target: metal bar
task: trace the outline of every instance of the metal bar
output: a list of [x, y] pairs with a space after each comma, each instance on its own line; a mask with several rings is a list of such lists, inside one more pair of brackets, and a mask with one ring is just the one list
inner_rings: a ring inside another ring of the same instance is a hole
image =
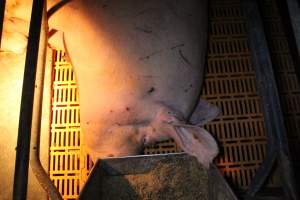
[[1, 47], [1, 42], [2, 36], [3, 26], [4, 20], [5, 6], [6, 0], [0, 0], [0, 49]]
[[277, 3], [279, 8], [279, 13], [282, 19], [285, 32], [289, 46], [291, 55], [292, 55], [292, 60], [295, 67], [295, 71], [297, 78], [298, 84], [300, 84], [300, 14], [300, 10], [299, 5], [300, 7], [300, 0], [298, 4], [297, 0], [290, 0], [284, 1], [280, 0], [276, 0]]
[[246, 196], [250, 199], [256, 195], [257, 193], [262, 187], [270, 173], [272, 169], [277, 156], [278, 156], [277, 151], [274, 150], [274, 145], [271, 146], [271, 149], [268, 143], [267, 145], [268, 149], [266, 157], [260, 167], [257, 171], [254, 177], [251, 182], [251, 184], [247, 192]]
[[33, 0], [32, 12], [31, 17], [27, 49], [25, 65], [23, 84], [22, 93], [20, 113], [17, 144], [16, 153], [15, 172], [14, 177], [13, 200], [26, 199], [27, 194], [28, 176], [29, 155], [30, 141], [30, 136], [32, 121], [32, 116], [33, 100], [35, 84], [36, 67], [37, 63], [39, 43], [41, 27], [41, 23], [43, 11], [44, 0]]
[[294, 29], [294, 33], [297, 45], [299, 57], [300, 55], [300, 21], [300, 5], [299, 1], [295, 0], [286, 0], [286, 1], [288, 8], [289, 13], [291, 22], [292, 24], [292, 28]]
[[56, 12], [68, 3], [72, 1], [73, 0], [62, 0], [56, 4], [47, 11], [47, 17], [49, 18]]
[[[249, 42], [252, 53], [252, 60], [254, 68], [255, 68], [258, 92], [261, 98], [262, 106], [264, 117], [264, 121], [267, 133], [267, 137], [273, 137], [276, 148], [271, 149], [267, 148], [267, 151], [278, 151], [277, 155], [278, 163], [280, 167], [283, 179], [283, 187], [289, 199], [297, 199], [294, 181], [293, 172], [289, 158], [289, 152], [282, 112], [281, 110], [278, 92], [276, 84], [268, 47], [264, 32], [264, 29], [261, 17], [259, 11], [258, 2], [255, 0], [245, 0], [243, 3], [243, 8], [246, 14], [249, 36]], [[252, 191], [251, 195], [254, 196], [256, 192]], [[255, 188], [255, 191], [259, 191], [259, 188]], [[268, 173], [269, 169], [264, 172]], [[266, 178], [266, 176], [262, 176], [262, 178]], [[262, 175], [258, 173], [257, 175]]]
[[30, 165], [35, 176], [42, 187], [47, 193], [52, 200], [58, 200], [62, 199], [60, 194], [44, 169], [41, 163], [40, 158], [40, 142], [42, 110], [44, 81], [45, 69], [47, 49], [47, 41], [48, 29], [47, 18], [46, 5], [44, 5], [42, 22], [41, 27], [40, 40], [38, 58], [36, 71], [35, 86], [33, 107], [31, 135], [30, 154]]

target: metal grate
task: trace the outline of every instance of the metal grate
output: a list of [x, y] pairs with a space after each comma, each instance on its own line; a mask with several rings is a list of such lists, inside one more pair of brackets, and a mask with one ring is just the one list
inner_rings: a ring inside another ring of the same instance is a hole
[[52, 88], [52, 114], [50, 140], [50, 160], [49, 171], [50, 177], [58, 188], [64, 199], [77, 199], [80, 190], [87, 178], [89, 171], [93, 165], [84, 151], [83, 137], [81, 133], [79, 111], [79, 101], [77, 87], [74, 74], [71, 66], [65, 59], [63, 51], [54, 51], [53, 57], [54, 57], [53, 81]]
[[280, 15], [278, 8], [280, 6], [277, 1], [273, 0], [263, 0], [262, 3], [264, 23], [266, 30], [267, 37], [273, 64], [275, 69], [275, 73], [281, 102], [281, 106], [284, 116], [285, 123], [292, 162], [294, 166], [294, 171], [296, 174], [296, 180], [300, 180], [300, 174], [297, 169], [299, 169], [300, 165], [300, 154], [299, 156], [300, 148], [300, 86], [296, 76], [295, 69], [295, 65], [293, 61], [288, 42], [288, 38], [285, 31], [284, 27], [283, 20]]
[[251, 62], [251, 54], [248, 43], [245, 19], [241, 8], [240, 1], [220, 1], [212, 0], [210, 4], [209, 38], [208, 63], [203, 92], [204, 98], [221, 108], [222, 114], [219, 118], [205, 126], [218, 140], [220, 144], [221, 152], [216, 161], [218, 167], [226, 178], [236, 190], [245, 190], [249, 185], [258, 168], [263, 160], [266, 152], [266, 139], [261, 108], [260, 99], [257, 94], [255, 74]]

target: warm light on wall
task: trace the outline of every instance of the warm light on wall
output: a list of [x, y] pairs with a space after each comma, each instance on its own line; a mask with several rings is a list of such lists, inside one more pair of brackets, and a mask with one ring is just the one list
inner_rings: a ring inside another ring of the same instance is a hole
[[6, 194], [12, 191], [13, 179], [14, 172], [15, 154], [15, 150], [17, 138], [19, 117], [20, 106], [22, 86], [22, 80], [24, 64], [17, 62], [24, 60], [19, 57], [13, 54], [6, 54], [0, 53], [0, 119], [1, 117], [0, 126], [0, 153], [0, 159], [1, 163], [5, 163], [5, 167], [1, 167], [0, 171], [0, 175], [3, 179], [2, 183], [0, 186], [0, 193], [5, 197], [9, 197], [10, 194]]

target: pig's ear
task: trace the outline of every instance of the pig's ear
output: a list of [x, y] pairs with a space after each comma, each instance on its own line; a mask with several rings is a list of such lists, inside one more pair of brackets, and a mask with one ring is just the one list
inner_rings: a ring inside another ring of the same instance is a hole
[[52, 49], [56, 49], [65, 50], [64, 43], [64, 36], [63, 32], [55, 29], [51, 29], [50, 27], [48, 35], [48, 42], [50, 46]]
[[189, 120], [189, 121], [191, 124], [200, 126], [205, 124], [211, 121], [217, 117], [220, 113], [220, 109], [216, 106], [207, 102], [206, 100], [200, 99], [192, 115]]
[[208, 169], [210, 164], [218, 153], [218, 147], [216, 142], [214, 138], [204, 129], [200, 127], [194, 126], [176, 125], [171, 133], [170, 132], [171, 136], [182, 149], [187, 153], [191, 155], [196, 157], [199, 162], [205, 167]]

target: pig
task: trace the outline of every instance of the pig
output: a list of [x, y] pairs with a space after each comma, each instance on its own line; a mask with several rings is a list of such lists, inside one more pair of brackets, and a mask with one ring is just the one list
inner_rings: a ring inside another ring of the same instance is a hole
[[[213, 137], [201, 126], [218, 116], [218, 109], [199, 98], [203, 82], [207, 37], [207, 0], [176, 0], [149, 0], [145, 1], [135, 0], [110, 1], [102, 0], [73, 0], [64, 5], [51, 15], [48, 21], [51, 34], [49, 40], [49, 45], [54, 48], [64, 49], [74, 69], [79, 89], [80, 107], [80, 118], [87, 150], [94, 162], [99, 158], [118, 157], [140, 154], [144, 147], [171, 138], [187, 153], [196, 157], [201, 164], [207, 168], [218, 153], [218, 146]], [[49, 8], [60, 1], [47, 1]], [[25, 48], [21, 45], [19, 51]], [[23, 38], [21, 33], [18, 38]]]
[[83, 129], [85, 141], [88, 151], [94, 161], [100, 158], [125, 156], [138, 154], [144, 147], [166, 139], [173, 138], [182, 149], [189, 154], [195, 156], [207, 169], [218, 152], [218, 147], [213, 137], [204, 129], [199, 126], [201, 120], [192, 125], [188, 123], [189, 118], [195, 109], [195, 105], [199, 102], [198, 114], [193, 114], [204, 121], [208, 121], [217, 115], [218, 111], [203, 100], [199, 101], [199, 95], [202, 87], [207, 38], [207, 2], [203, 0], [178, 1], [168, 0], [157, 0], [143, 1], [137, 0], [107, 1], [84, 0], [86, 1], [71, 1], [51, 16], [48, 25], [57, 31], [57, 36], [49, 39], [51, 44], [65, 49], [74, 68], [79, 88], [81, 125]]

